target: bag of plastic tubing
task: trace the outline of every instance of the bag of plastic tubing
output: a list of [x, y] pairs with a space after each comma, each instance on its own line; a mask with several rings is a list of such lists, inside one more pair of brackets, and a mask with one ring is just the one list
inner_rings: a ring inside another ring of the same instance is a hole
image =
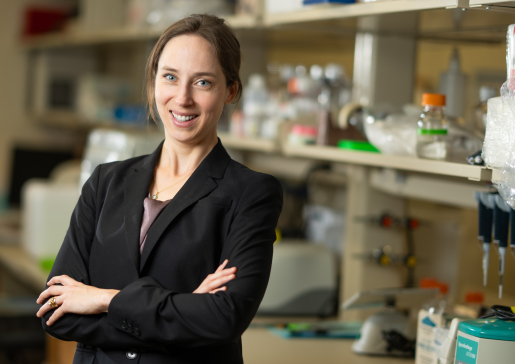
[[482, 156], [488, 166], [501, 169], [501, 178], [493, 183], [505, 201], [513, 208], [515, 208], [515, 24], [508, 26], [507, 39], [507, 81], [501, 86], [501, 97], [496, 97], [488, 100], [487, 124]]

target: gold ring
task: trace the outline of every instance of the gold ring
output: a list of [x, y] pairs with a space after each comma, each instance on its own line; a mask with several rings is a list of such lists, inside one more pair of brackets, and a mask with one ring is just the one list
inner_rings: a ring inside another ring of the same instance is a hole
[[57, 308], [58, 306], [58, 304], [56, 302], [56, 298], [55, 296], [53, 297], [48, 301], [50, 306], [53, 308]]

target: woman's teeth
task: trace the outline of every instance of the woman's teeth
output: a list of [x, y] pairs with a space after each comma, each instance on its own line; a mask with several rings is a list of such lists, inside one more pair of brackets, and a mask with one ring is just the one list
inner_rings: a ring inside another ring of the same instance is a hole
[[196, 115], [190, 116], [181, 116], [176, 114], [172, 112], [173, 115], [176, 120], [183, 122], [188, 121], [196, 117]]

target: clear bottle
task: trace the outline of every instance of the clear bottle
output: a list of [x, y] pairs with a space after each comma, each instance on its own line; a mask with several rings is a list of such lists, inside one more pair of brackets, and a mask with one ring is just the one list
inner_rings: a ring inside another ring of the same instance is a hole
[[266, 109], [269, 98], [264, 76], [260, 74], [251, 74], [249, 77], [248, 83], [243, 92], [243, 103], [244, 125], [244, 133], [246, 137], [257, 137], [259, 133], [262, 124], [266, 117]]
[[485, 86], [481, 86], [479, 91], [480, 95], [480, 100], [479, 104], [475, 107], [475, 116], [476, 126], [478, 130], [484, 133], [486, 129], [487, 113], [487, 103], [488, 99], [495, 97], [497, 93], [496, 89], [491, 87]]
[[422, 97], [422, 101], [423, 111], [418, 122], [416, 147], [417, 151], [417, 156], [421, 158], [441, 160], [446, 158], [447, 154], [447, 137], [448, 125], [445, 119], [443, 110], [445, 106], [445, 95], [424, 93]]

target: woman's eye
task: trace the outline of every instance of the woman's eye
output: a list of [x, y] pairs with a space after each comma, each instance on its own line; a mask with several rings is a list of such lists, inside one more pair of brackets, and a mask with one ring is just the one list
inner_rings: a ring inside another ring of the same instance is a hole
[[207, 86], [212, 85], [210, 84], [212, 83], [207, 80], [200, 80], [196, 83], [198, 83], [198, 85], [203, 86]]
[[175, 76], [170, 74], [166, 74], [164, 77], [169, 81], [175, 81], [176, 79], [176, 77]]

